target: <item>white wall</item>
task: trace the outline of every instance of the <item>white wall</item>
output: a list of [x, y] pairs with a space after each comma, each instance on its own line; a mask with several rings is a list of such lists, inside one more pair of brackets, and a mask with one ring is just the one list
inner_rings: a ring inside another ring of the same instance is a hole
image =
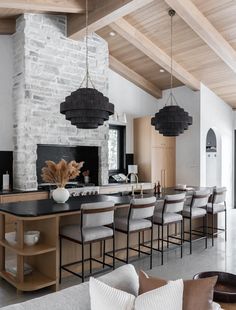
[[[198, 91], [195, 92], [184, 86], [182, 87], [174, 88], [173, 92], [178, 104], [181, 107], [193, 117], [193, 125], [189, 126], [188, 130], [176, 137], [176, 183], [199, 186], [200, 182], [200, 92]], [[158, 100], [158, 108], [163, 107], [168, 97], [170, 90], [163, 91], [163, 98], [160, 100]]]
[[200, 165], [201, 185], [204, 186], [206, 185], [206, 153], [205, 149], [207, 132], [211, 128], [215, 131], [217, 138], [217, 142], [218, 146], [217, 149], [217, 153], [220, 159], [221, 165], [221, 186], [226, 186], [228, 191], [227, 194], [227, 200], [229, 207], [232, 207], [233, 197], [233, 147], [234, 143], [233, 140], [234, 118], [234, 114], [231, 107], [227, 104], [214, 93], [205, 86], [206, 85], [201, 84], [201, 88], [200, 103], [201, 101], [200, 115], [201, 119], [200, 126], [201, 137], [200, 138]]
[[236, 129], [236, 111], [234, 109], [233, 113], [234, 121], [234, 129]]
[[127, 116], [126, 137], [126, 153], [133, 153], [133, 119], [138, 117], [155, 114], [159, 108], [158, 105], [158, 100], [141, 89], [118, 74], [111, 70], [109, 70], [109, 90], [108, 95], [110, 100], [115, 106], [116, 111], [119, 113], [125, 112]]
[[13, 68], [12, 45], [12, 41], [11, 36], [4, 35], [0, 35], [0, 150], [13, 150], [13, 126], [12, 103], [12, 77]]

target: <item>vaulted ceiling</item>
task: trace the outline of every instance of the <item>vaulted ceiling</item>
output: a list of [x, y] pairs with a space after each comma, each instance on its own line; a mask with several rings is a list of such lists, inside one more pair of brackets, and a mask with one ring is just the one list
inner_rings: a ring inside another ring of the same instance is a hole
[[[95, 31], [108, 42], [110, 54], [110, 67], [154, 96], [160, 98], [163, 90], [169, 88], [170, 84], [170, 18], [167, 12], [171, 6], [178, 14], [174, 17], [173, 56], [174, 86], [186, 85], [194, 90], [198, 90], [201, 81], [235, 109], [236, 106], [236, 1], [232, 0], [89, 0], [89, 32]], [[15, 20], [18, 15], [27, 12], [33, 12], [64, 13], [68, 14], [68, 36], [74, 39], [82, 39], [85, 32], [85, 0], [20, 0], [4, 1], [0, 0], [0, 33], [13, 33], [15, 29]]]

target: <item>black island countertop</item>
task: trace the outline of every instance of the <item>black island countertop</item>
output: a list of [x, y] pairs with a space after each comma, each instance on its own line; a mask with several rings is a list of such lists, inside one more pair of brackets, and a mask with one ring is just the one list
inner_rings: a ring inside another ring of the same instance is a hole
[[[116, 206], [129, 204], [133, 197], [130, 195], [125, 196], [113, 195], [87, 195], [89, 196], [84, 196], [70, 197], [66, 203], [57, 203], [52, 199], [38, 200], [18, 202], [4, 203], [0, 204], [0, 212], [7, 213], [19, 217], [35, 217], [44, 216], [62, 213], [80, 211], [82, 204], [87, 203], [113, 201]], [[184, 191], [178, 191], [172, 188], [167, 189], [159, 195], [156, 195], [157, 200], [163, 200], [165, 195], [171, 195], [179, 193]], [[147, 193], [142, 197], [149, 197], [154, 196], [154, 193]], [[190, 192], [186, 192], [186, 195], [191, 195], [192, 191], [188, 191]], [[140, 196], [136, 195], [135, 197], [137, 198]]]
[[89, 195], [87, 196], [70, 197], [66, 203], [57, 203], [52, 199], [39, 200], [19, 202], [6, 203], [0, 204], [0, 212], [3, 212], [20, 217], [36, 217], [50, 215], [67, 212], [71, 212], [80, 211], [82, 204], [87, 203], [99, 202], [112, 201], [118, 206], [119, 205], [129, 204], [129, 203], [132, 198], [131, 196], [120, 196], [98, 195]]

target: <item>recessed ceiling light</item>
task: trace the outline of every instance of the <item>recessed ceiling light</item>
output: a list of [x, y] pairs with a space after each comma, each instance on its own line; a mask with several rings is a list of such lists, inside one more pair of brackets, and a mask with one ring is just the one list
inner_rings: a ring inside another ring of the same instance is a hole
[[112, 31], [108, 34], [111, 36], [115, 36], [116, 34], [116, 32]]
[[163, 69], [158, 70], [162, 73], [164, 73], [166, 71]]

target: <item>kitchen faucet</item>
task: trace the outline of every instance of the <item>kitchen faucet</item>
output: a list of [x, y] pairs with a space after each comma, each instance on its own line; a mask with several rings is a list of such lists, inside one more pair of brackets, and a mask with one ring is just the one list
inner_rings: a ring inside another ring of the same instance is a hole
[[138, 178], [137, 174], [130, 172], [132, 173], [128, 173], [126, 177], [126, 183], [128, 183], [128, 177], [132, 175], [134, 175], [136, 179], [136, 186], [138, 183]]

